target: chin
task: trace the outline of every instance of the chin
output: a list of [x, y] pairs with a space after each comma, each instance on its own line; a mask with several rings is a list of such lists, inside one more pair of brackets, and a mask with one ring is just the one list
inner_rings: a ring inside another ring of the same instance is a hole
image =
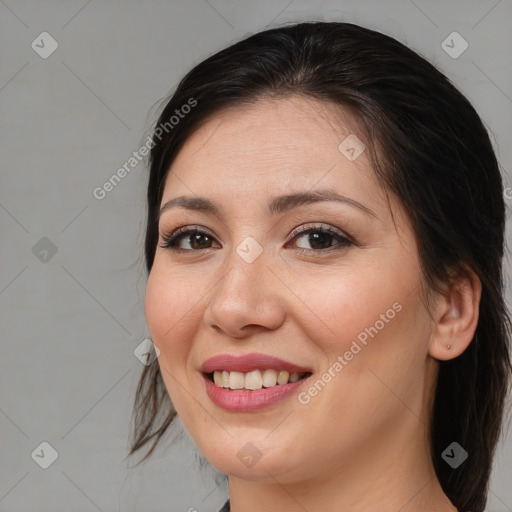
[[290, 455], [290, 450], [282, 444], [278, 447], [272, 446], [263, 447], [259, 444], [246, 441], [251, 436], [244, 436], [244, 440], [237, 440], [232, 438], [224, 445], [220, 445], [215, 448], [209, 447], [202, 453], [214, 468], [225, 475], [245, 480], [275, 483], [276, 479], [283, 483], [296, 481], [306, 477], [301, 468], [307, 468], [309, 473], [312, 466], [297, 458], [297, 449]]

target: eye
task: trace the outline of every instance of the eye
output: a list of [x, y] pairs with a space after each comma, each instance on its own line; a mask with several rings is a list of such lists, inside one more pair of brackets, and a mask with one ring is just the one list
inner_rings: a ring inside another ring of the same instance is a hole
[[[307, 228], [301, 228], [293, 232], [292, 231], [293, 240], [299, 240], [304, 239], [303, 246], [299, 246], [299, 251], [307, 253], [316, 252], [330, 252], [333, 250], [339, 250], [349, 246], [354, 245], [352, 241], [340, 231], [331, 226], [325, 227], [321, 225], [317, 225]], [[306, 247], [308, 244], [311, 248]], [[338, 242], [333, 244], [332, 242]], [[335, 246], [341, 246], [338, 248]]]
[[[174, 251], [196, 251], [210, 248], [214, 239], [208, 233], [208, 232], [198, 227], [185, 227], [175, 230], [171, 235], [162, 235], [162, 242], [159, 246]], [[182, 247], [185, 245], [189, 245], [192, 248]]]

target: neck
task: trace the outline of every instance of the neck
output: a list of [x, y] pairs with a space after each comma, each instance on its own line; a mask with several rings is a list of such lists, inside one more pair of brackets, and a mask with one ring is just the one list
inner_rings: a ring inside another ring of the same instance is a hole
[[386, 436], [380, 437], [378, 443], [367, 443], [359, 447], [345, 457], [340, 457], [340, 462], [334, 470], [318, 471], [312, 478], [295, 481], [269, 474], [265, 481], [248, 481], [230, 475], [229, 480], [231, 512], [254, 512], [264, 510], [279, 510], [283, 512], [303, 512], [307, 510], [321, 510], [325, 512], [395, 512], [399, 510], [403, 512], [457, 512], [455, 508], [443, 492], [432, 465], [426, 431], [417, 427], [417, 418], [409, 414], [409, 420], [403, 423], [400, 432], [395, 431]]

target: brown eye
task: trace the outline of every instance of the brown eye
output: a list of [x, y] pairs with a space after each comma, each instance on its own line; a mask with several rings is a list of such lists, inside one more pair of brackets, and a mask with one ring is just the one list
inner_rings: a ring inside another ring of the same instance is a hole
[[327, 228], [319, 226], [303, 230], [295, 233], [294, 240], [298, 240], [303, 239], [305, 245], [299, 245], [299, 250], [302, 252], [316, 252], [327, 251], [332, 247], [340, 246], [345, 247], [353, 245], [352, 241], [332, 227], [327, 227]]
[[[196, 251], [211, 248], [214, 238], [204, 231], [198, 229], [180, 228], [169, 236], [162, 236], [162, 243], [160, 247], [176, 251]], [[187, 249], [186, 245], [190, 246]]]

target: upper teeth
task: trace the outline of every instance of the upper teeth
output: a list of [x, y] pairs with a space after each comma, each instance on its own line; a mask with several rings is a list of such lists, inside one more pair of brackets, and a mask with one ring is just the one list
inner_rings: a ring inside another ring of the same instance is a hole
[[265, 387], [271, 387], [276, 385], [281, 385], [298, 381], [305, 373], [290, 373], [284, 370], [278, 371], [271, 369], [265, 370], [256, 370], [245, 373], [234, 371], [215, 371], [213, 374], [215, 384], [220, 387], [235, 389], [241, 389], [256, 390]]

